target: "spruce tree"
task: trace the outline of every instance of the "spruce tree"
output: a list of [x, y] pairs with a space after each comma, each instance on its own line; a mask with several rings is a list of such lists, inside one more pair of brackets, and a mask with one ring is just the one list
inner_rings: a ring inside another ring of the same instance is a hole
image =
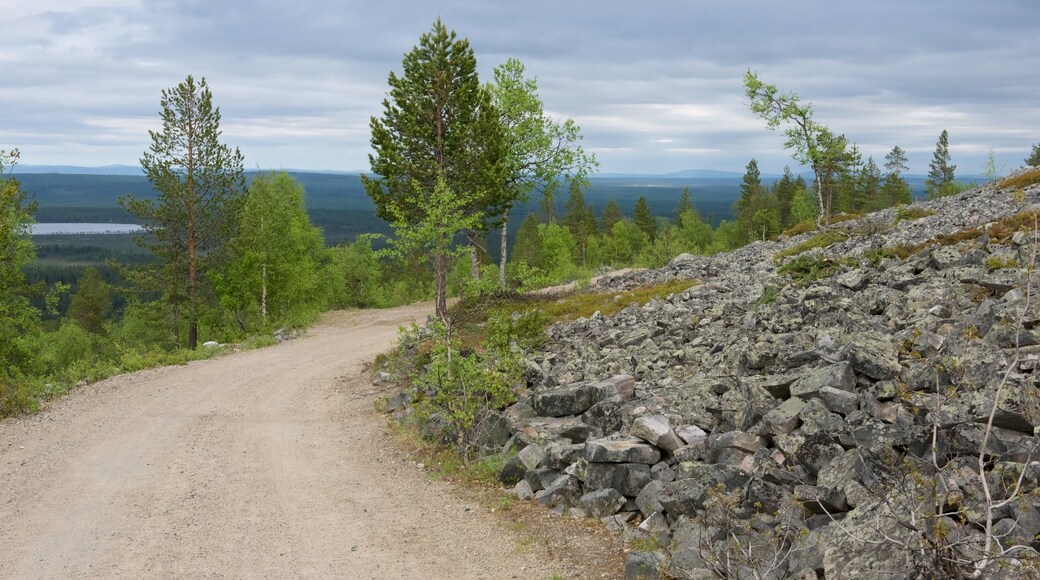
[[791, 204], [795, 193], [799, 188], [791, 171], [790, 166], [785, 166], [784, 172], [782, 177], [773, 184], [773, 193], [777, 202], [777, 208], [781, 223], [781, 227], [785, 229], [793, 225], [791, 215]]
[[1031, 155], [1024, 160], [1026, 166], [1035, 167], [1040, 167], [1040, 143], [1032, 145]]
[[600, 231], [609, 234], [612, 232], [614, 224], [623, 220], [624, 216], [618, 204], [615, 199], [610, 198], [601, 210], [600, 227]]
[[569, 196], [565, 206], [566, 213], [563, 222], [570, 231], [579, 247], [580, 260], [583, 267], [586, 263], [587, 245], [589, 238], [595, 234], [597, 227], [595, 215], [591, 206], [585, 202], [585, 199], [580, 182], [572, 181]]
[[159, 258], [157, 263], [142, 270], [136, 278], [143, 289], [162, 292], [171, 310], [175, 333], [179, 336], [180, 318], [184, 318], [188, 328], [187, 347], [195, 350], [198, 340], [198, 325], [210, 288], [209, 278], [203, 274], [222, 262], [226, 243], [233, 233], [244, 188], [243, 155], [220, 142], [220, 109], [212, 104], [212, 96], [204, 77], [198, 85], [190, 74], [183, 83], [162, 91], [161, 106], [162, 132], [149, 131], [152, 142], [150, 149], [142, 155], [141, 164], [153, 188], [158, 194], [157, 199], [139, 199], [132, 195], [120, 198], [120, 204], [141, 221], [148, 235], [136, 237], [136, 242]]
[[676, 222], [681, 228], [683, 216], [691, 212], [696, 213], [696, 209], [693, 205], [688, 185], [681, 191], [675, 212]]
[[638, 199], [634, 209], [633, 218], [635, 224], [648, 238], [651, 242], [657, 237], [657, 227], [656, 220], [652, 214], [645, 196], [640, 196]]
[[113, 306], [112, 291], [108, 284], [104, 282], [96, 268], [90, 267], [85, 270], [78, 280], [76, 293], [72, 296], [68, 311], [68, 317], [82, 328], [88, 332], [101, 335], [105, 334], [105, 323], [111, 314]]

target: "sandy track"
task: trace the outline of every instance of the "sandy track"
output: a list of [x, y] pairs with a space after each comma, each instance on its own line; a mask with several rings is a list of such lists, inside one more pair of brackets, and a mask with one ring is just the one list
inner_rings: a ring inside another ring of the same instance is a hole
[[426, 316], [429, 306], [412, 306], [393, 310], [333, 313], [303, 337], [276, 346], [182, 366], [162, 368], [120, 376], [79, 389], [37, 416], [0, 421], [0, 578], [144, 577], [545, 578], [564, 571], [545, 558], [544, 548], [525, 544], [486, 508], [421, 473], [387, 438], [384, 419], [373, 411], [374, 390], [361, 376], [362, 364], [390, 346], [400, 325]]

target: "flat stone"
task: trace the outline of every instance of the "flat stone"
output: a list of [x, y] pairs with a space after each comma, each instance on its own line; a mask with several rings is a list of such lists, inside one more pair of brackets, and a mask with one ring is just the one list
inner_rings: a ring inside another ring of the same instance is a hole
[[844, 390], [828, 386], [824, 386], [818, 393], [819, 397], [830, 411], [843, 415], [847, 415], [859, 407], [860, 398], [857, 394]]
[[539, 415], [547, 417], [562, 417], [579, 415], [604, 398], [601, 389], [593, 385], [581, 385], [573, 387], [567, 387], [537, 394], [532, 397], [530, 402], [535, 412]]
[[706, 440], [708, 435], [703, 429], [695, 425], [686, 425], [676, 429], [676, 434], [688, 445], [694, 444]]
[[661, 452], [655, 447], [637, 439], [615, 440], [601, 439], [587, 442], [585, 447], [584, 458], [590, 462], [607, 463], [640, 463], [648, 465], [652, 465], [661, 460]]
[[855, 376], [849, 363], [843, 362], [808, 371], [791, 385], [790, 392], [792, 396], [807, 399], [817, 396], [820, 389], [826, 386], [852, 391], [855, 386]]

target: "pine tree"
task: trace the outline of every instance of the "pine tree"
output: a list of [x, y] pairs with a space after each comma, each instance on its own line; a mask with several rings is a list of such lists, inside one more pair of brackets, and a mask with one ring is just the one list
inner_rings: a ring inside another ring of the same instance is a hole
[[894, 174], [899, 175], [903, 172], [909, 170], [908, 159], [903, 149], [897, 145], [885, 156], [885, 163], [884, 167], [888, 170], [889, 174]]
[[640, 196], [638, 199], [634, 209], [633, 220], [636, 226], [645, 233], [649, 240], [652, 241], [656, 238], [657, 232], [657, 227], [656, 220], [652, 214], [645, 196]]
[[191, 75], [174, 88], [162, 91], [161, 101], [163, 130], [159, 132], [149, 131], [153, 145], [142, 155], [141, 164], [148, 179], [158, 195], [157, 199], [139, 199], [131, 195], [119, 199], [121, 205], [142, 221], [147, 233], [136, 240], [139, 245], [150, 250], [159, 259], [158, 263], [139, 272], [137, 280], [145, 289], [161, 291], [172, 310], [175, 332], [179, 335], [181, 315], [186, 319], [188, 330], [187, 347], [195, 349], [198, 341], [198, 325], [211, 284], [204, 273], [218, 264], [224, 256], [225, 243], [233, 234], [244, 187], [243, 155], [220, 142], [220, 109], [213, 106], [211, 93], [204, 78], [197, 85]]
[[[373, 176], [361, 176], [366, 192], [372, 199], [380, 217], [403, 228], [423, 229], [432, 235], [441, 233], [442, 208], [434, 208], [433, 200], [449, 193], [465, 197], [466, 205], [458, 208], [461, 217], [480, 217], [470, 223], [483, 223], [485, 218], [500, 216], [511, 202], [512, 193], [502, 186], [505, 169], [506, 144], [498, 111], [493, 106], [490, 93], [479, 81], [474, 53], [467, 40], [457, 38], [438, 18], [430, 32], [423, 34], [417, 46], [403, 57], [403, 77], [391, 72], [388, 79], [389, 95], [383, 102], [383, 117], [370, 120], [372, 146], [375, 152], [369, 156]], [[442, 318], [446, 315], [448, 255], [432, 255], [436, 292], [436, 315]], [[438, 239], [432, 247], [442, 248]], [[458, 232], [471, 230], [460, 226]]]
[[612, 230], [614, 224], [623, 220], [624, 216], [618, 204], [615, 199], [610, 198], [601, 210], [600, 227], [600, 231], [604, 232], [609, 234]]
[[949, 151], [948, 134], [947, 130], [943, 130], [937, 143], [933, 158], [929, 165], [930, 169], [926, 181], [926, 192], [930, 198], [935, 198], [950, 194], [953, 191], [956, 165], [951, 164], [951, 156]]
[[885, 168], [889, 171], [884, 177], [883, 184], [881, 188], [880, 196], [887, 207], [912, 203], [912, 192], [908, 183], [900, 174], [909, 169], [907, 157], [904, 150], [897, 145], [885, 157]]

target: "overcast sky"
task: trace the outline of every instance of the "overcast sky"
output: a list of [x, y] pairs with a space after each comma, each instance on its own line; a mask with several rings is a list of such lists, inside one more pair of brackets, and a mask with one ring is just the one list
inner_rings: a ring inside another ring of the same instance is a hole
[[958, 174], [979, 173], [991, 148], [1006, 169], [1017, 168], [1040, 137], [1040, 3], [1035, 0], [871, 0], [867, 2], [746, 0], [627, 2], [604, 0], [447, 1], [243, 0], [36, 0], [4, 3], [4, 32], [0, 37], [0, 149], [21, 148], [23, 164], [135, 165], [149, 144], [148, 129], [159, 130], [159, 94], [191, 74], [206, 78], [223, 116], [224, 142], [242, 149], [248, 168], [368, 170], [369, 117], [380, 114], [388, 75], [438, 17], [474, 47], [483, 80], [507, 57], [519, 57], [536, 78], [548, 113], [573, 119], [583, 128], [585, 147], [597, 155], [603, 172], [663, 173], [696, 168], [739, 171], [754, 157], [764, 172], [778, 172], [791, 162], [780, 132], [771, 132], [748, 109], [741, 78], [747, 69], [814, 104], [817, 120], [847, 137], [879, 162], [895, 144], [908, 151], [912, 172], [925, 173], [940, 132], [946, 128]]

